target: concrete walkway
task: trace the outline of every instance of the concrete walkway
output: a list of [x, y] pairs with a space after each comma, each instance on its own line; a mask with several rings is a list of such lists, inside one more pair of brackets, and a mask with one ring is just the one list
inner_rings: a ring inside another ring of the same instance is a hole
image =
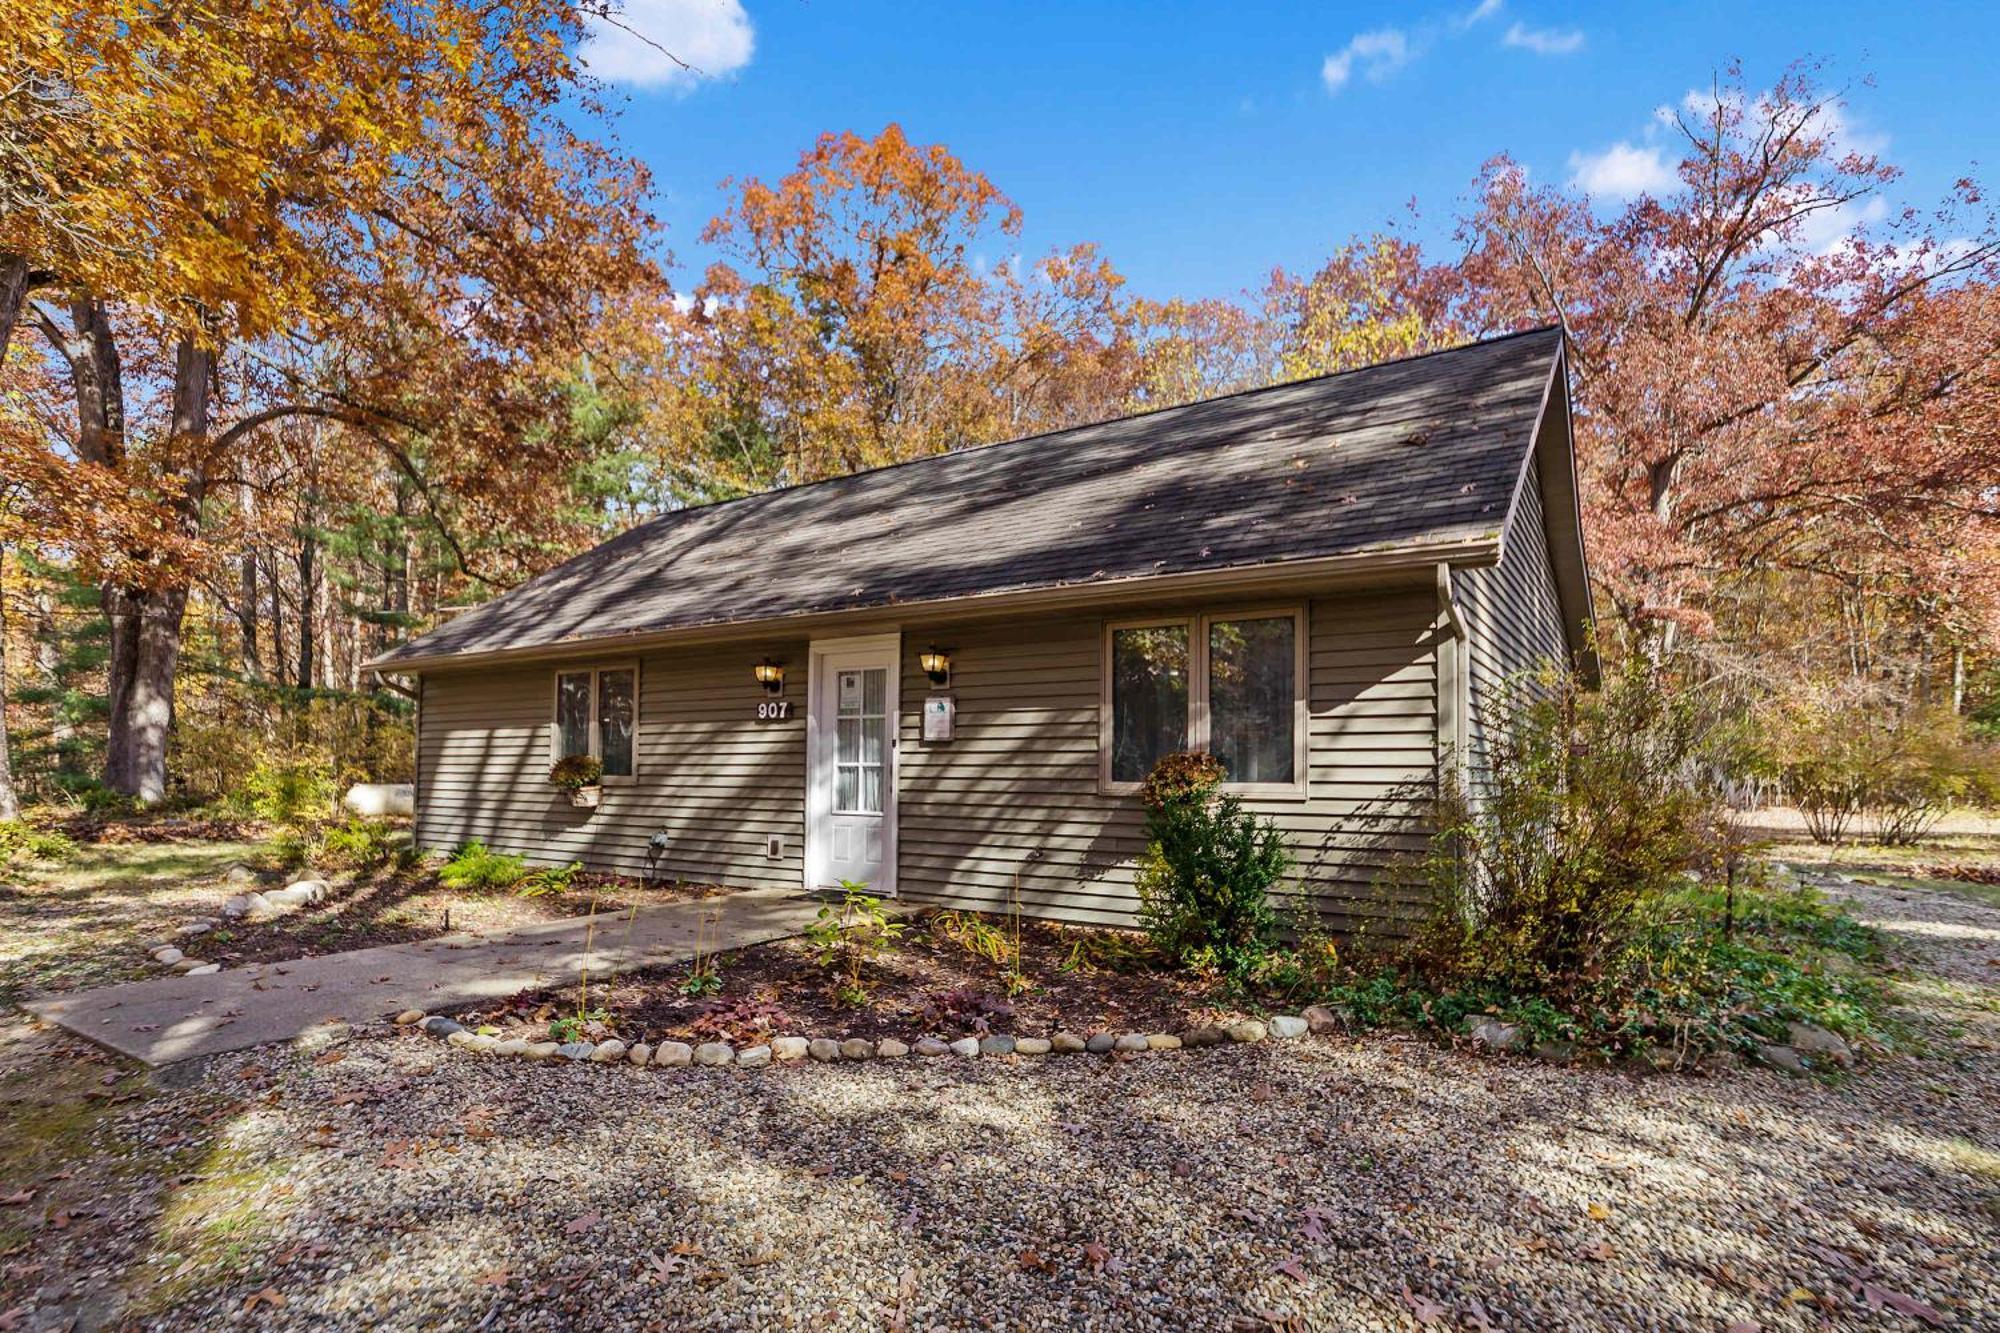
[[376, 1020], [413, 1007], [430, 1013], [459, 1011], [539, 986], [575, 983], [586, 968], [592, 977], [687, 960], [698, 940], [706, 952], [724, 952], [799, 934], [813, 920], [820, 904], [793, 890], [763, 889], [642, 909], [632, 916], [598, 916], [587, 948], [588, 921], [578, 918], [483, 936], [466, 934], [277, 963], [259, 963], [200, 977], [174, 976], [26, 1002], [28, 1011], [152, 1067], [297, 1038], [319, 1025]]

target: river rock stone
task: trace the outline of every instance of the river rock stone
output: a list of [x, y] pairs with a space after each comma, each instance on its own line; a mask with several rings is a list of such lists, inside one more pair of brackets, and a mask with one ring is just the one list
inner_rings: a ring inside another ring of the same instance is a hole
[[152, 955], [154, 961], [166, 966], [171, 966], [181, 961], [185, 954], [178, 948], [170, 945], [155, 950]]
[[526, 1054], [531, 1044], [524, 1038], [512, 1038], [499, 1041], [493, 1049], [495, 1054], [505, 1056], [522, 1056]]
[[652, 1054], [652, 1047], [648, 1043], [640, 1042], [632, 1045], [627, 1052], [627, 1060], [636, 1066], [646, 1066], [651, 1062]]
[[840, 1054], [842, 1059], [851, 1060], [866, 1060], [874, 1058], [876, 1051], [873, 1043], [865, 1039], [857, 1038], [850, 1038], [840, 1042]]
[[1024, 1037], [1016, 1040], [1015, 1053], [1026, 1056], [1038, 1056], [1048, 1054], [1053, 1046], [1049, 1039], [1033, 1037]]
[[417, 1024], [423, 1021], [425, 1017], [423, 1011], [416, 1009], [408, 1009], [396, 1015], [395, 1023], [400, 1026], [409, 1026]]
[[929, 1036], [920, 1039], [915, 1046], [915, 1051], [919, 1056], [928, 1057], [940, 1057], [950, 1054], [952, 1050], [951, 1046], [943, 1040]]
[[1803, 1075], [1809, 1072], [1807, 1066], [1797, 1050], [1789, 1046], [1772, 1044], [1759, 1045], [1758, 1051], [1759, 1057], [1765, 1064], [1792, 1074]]
[[172, 970], [182, 974], [186, 974], [207, 965], [205, 960], [184, 956], [172, 964]]
[[1052, 1050], [1056, 1053], [1068, 1054], [1084, 1052], [1088, 1047], [1083, 1037], [1076, 1034], [1067, 1032], [1059, 1032], [1050, 1039]]
[[592, 1061], [602, 1063], [612, 1063], [623, 1059], [627, 1049], [626, 1044], [621, 1040], [613, 1038], [600, 1043], [592, 1054]]
[[439, 1015], [422, 1018], [419, 1023], [423, 1030], [433, 1036], [448, 1037], [452, 1032], [464, 1030], [462, 1025], [447, 1017]]
[[1306, 1022], [1308, 1031], [1315, 1034], [1326, 1034], [1340, 1032], [1344, 1026], [1340, 1016], [1334, 1009], [1321, 1005], [1306, 1007], [1302, 1015]]
[[906, 1043], [893, 1039], [884, 1039], [877, 1044], [876, 1052], [879, 1057], [885, 1059], [897, 1059], [906, 1057], [910, 1052], [910, 1048]]
[[839, 1042], [828, 1038], [816, 1038], [809, 1041], [808, 1052], [812, 1059], [823, 1062], [838, 1060], [841, 1054], [841, 1046]]
[[1206, 1025], [1193, 1028], [1182, 1034], [1183, 1045], [1189, 1048], [1201, 1048], [1217, 1046], [1229, 1041], [1228, 1035], [1220, 1026]]
[[1165, 1033], [1147, 1034], [1145, 1039], [1147, 1048], [1156, 1051], [1176, 1050], [1182, 1048], [1183, 1044], [1182, 1038], [1178, 1035]]
[[707, 1066], [719, 1066], [729, 1064], [735, 1055], [733, 1047], [723, 1042], [705, 1042], [695, 1047], [693, 1056], [695, 1063]]
[[693, 1047], [686, 1043], [675, 1041], [661, 1041], [656, 1047], [654, 1053], [654, 1064], [659, 1067], [685, 1067], [691, 1063], [693, 1056]]
[[1100, 1032], [1091, 1035], [1086, 1042], [1086, 1050], [1091, 1053], [1103, 1054], [1111, 1052], [1117, 1040], [1116, 1034]]
[[1116, 1036], [1113, 1040], [1112, 1050], [1119, 1052], [1142, 1052], [1150, 1049], [1150, 1043], [1146, 1034], [1134, 1033], [1126, 1033]]
[[268, 905], [262, 893], [254, 892], [237, 895], [225, 901], [221, 909], [222, 916], [231, 919], [243, 919], [258, 915], [268, 911]]
[[1267, 1033], [1266, 1025], [1259, 1020], [1247, 1019], [1229, 1025], [1225, 1030], [1230, 1040], [1239, 1043], [1255, 1043], [1263, 1040]]
[[522, 1054], [528, 1059], [540, 1061], [544, 1061], [555, 1056], [559, 1049], [559, 1043], [552, 1041], [543, 1041], [528, 1044]]
[[805, 1038], [794, 1036], [782, 1036], [772, 1040], [771, 1045], [773, 1056], [777, 1061], [797, 1061], [807, 1057], [810, 1043]]
[[258, 879], [257, 875], [249, 868], [239, 863], [231, 865], [224, 874], [223, 878], [226, 883], [234, 885], [256, 883]]
[[177, 928], [176, 934], [181, 937], [191, 938], [208, 933], [213, 929], [212, 923], [205, 921], [193, 921], [185, 924]]
[[214, 975], [221, 970], [221, 963], [210, 962], [188, 967], [184, 975], [195, 976]]
[[978, 1039], [969, 1037], [956, 1040], [950, 1043], [949, 1048], [953, 1054], [963, 1057], [973, 1057], [979, 1055], [980, 1045]]
[[766, 1066], [772, 1062], [773, 1052], [770, 1045], [757, 1045], [738, 1052], [736, 1056], [737, 1065], [748, 1068], [758, 1068]]
[[1014, 1053], [1016, 1046], [1015, 1038], [1000, 1033], [981, 1038], [977, 1044], [979, 1053], [991, 1056], [1009, 1055]]
[[596, 1049], [595, 1044], [587, 1041], [575, 1041], [560, 1045], [557, 1054], [568, 1060], [579, 1062], [590, 1060]]
[[1306, 1019], [1300, 1016], [1278, 1015], [1269, 1019], [1269, 1030], [1272, 1037], [1282, 1040], [1290, 1040], [1304, 1035], [1310, 1029]]
[[1493, 1050], [1513, 1050], [1523, 1045], [1527, 1039], [1519, 1025], [1488, 1018], [1469, 1022], [1469, 1034], [1474, 1042]]
[[1815, 1024], [1792, 1022], [1787, 1027], [1788, 1044], [1795, 1050], [1809, 1057], [1828, 1059], [1842, 1067], [1851, 1067], [1854, 1057], [1851, 1045], [1837, 1034]]

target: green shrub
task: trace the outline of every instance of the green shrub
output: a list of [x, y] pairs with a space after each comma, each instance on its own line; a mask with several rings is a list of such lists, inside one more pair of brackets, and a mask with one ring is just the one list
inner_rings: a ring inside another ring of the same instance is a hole
[[1163, 757], [1145, 783], [1148, 845], [1136, 871], [1141, 923], [1160, 952], [1184, 966], [1244, 979], [1260, 964], [1278, 923], [1268, 894], [1290, 867], [1290, 858], [1274, 824], [1245, 810], [1237, 797], [1216, 794], [1223, 778], [1221, 766], [1208, 755], [1179, 754]]
[[1714, 818], [1716, 784], [1708, 722], [1686, 697], [1669, 692], [1659, 670], [1634, 654], [1591, 693], [1573, 673], [1549, 669], [1510, 688], [1487, 727], [1490, 780], [1476, 803], [1449, 781], [1438, 801], [1436, 830], [1421, 868], [1435, 907], [1417, 942], [1423, 970], [1443, 980], [1488, 983], [1526, 994], [1565, 995], [1604, 973], [1643, 905], [1685, 883], [1684, 873], [1703, 859]]
[[366, 872], [376, 870], [392, 863], [405, 863], [414, 860], [415, 853], [407, 843], [395, 836], [398, 831], [394, 826], [375, 821], [356, 818], [322, 833], [312, 855], [315, 863], [331, 869], [345, 869]]
[[462, 845], [438, 872], [442, 887], [462, 892], [482, 892], [512, 888], [529, 875], [525, 859], [518, 855], [490, 851], [477, 839]]
[[317, 757], [265, 757], [258, 760], [225, 803], [238, 813], [283, 826], [307, 826], [320, 824], [332, 818], [337, 808], [338, 788], [329, 764]]
[[62, 832], [40, 829], [22, 820], [0, 822], [0, 864], [11, 864], [17, 861], [61, 862], [71, 858], [78, 852], [78, 845]]

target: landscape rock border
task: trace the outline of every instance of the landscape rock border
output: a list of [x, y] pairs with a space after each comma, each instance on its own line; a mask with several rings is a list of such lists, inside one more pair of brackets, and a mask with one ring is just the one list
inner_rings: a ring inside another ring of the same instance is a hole
[[1224, 1026], [1201, 1026], [1180, 1033], [1096, 1032], [1087, 1037], [1064, 1031], [1047, 1037], [967, 1036], [948, 1042], [930, 1034], [915, 1040], [780, 1036], [740, 1049], [720, 1040], [693, 1045], [675, 1041], [627, 1044], [615, 1037], [600, 1043], [533, 1041], [480, 1032], [443, 1015], [428, 1015], [413, 1009], [397, 1014], [395, 1021], [470, 1052], [536, 1060], [678, 1068], [691, 1066], [756, 1068], [809, 1061], [823, 1063], [920, 1058], [1041, 1057], [1087, 1053], [1129, 1058], [1166, 1051], [1295, 1039], [1305, 1034], [1339, 1031], [1343, 1025], [1334, 1011], [1315, 1005], [1296, 1015], [1279, 1015], [1268, 1020], [1246, 1019]]
[[224, 876], [225, 883], [241, 890], [223, 903], [217, 916], [193, 918], [175, 928], [173, 939], [152, 939], [142, 946], [153, 961], [182, 975], [207, 975], [221, 971], [221, 965], [188, 956], [183, 946], [192, 947], [194, 940], [207, 935], [228, 922], [258, 924], [287, 915], [306, 906], [323, 902], [333, 891], [334, 885], [323, 878], [311, 877], [293, 881], [281, 889], [263, 890], [247, 887], [256, 883], [256, 874], [241, 864], [231, 866]]

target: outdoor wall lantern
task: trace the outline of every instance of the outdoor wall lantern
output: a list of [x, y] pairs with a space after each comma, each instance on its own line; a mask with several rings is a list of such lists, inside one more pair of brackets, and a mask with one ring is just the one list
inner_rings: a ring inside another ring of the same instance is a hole
[[928, 646], [919, 656], [920, 666], [934, 686], [945, 686], [950, 680], [950, 656], [933, 645]]
[[782, 693], [785, 670], [784, 664], [767, 658], [754, 667], [755, 678], [763, 687], [768, 694], [775, 695]]

